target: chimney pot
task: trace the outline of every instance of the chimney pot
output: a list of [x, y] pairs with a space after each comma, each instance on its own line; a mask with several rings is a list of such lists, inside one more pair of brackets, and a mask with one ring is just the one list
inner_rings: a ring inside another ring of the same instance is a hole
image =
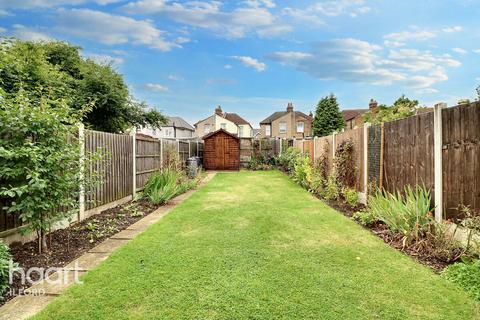
[[378, 107], [378, 104], [376, 100], [372, 99], [371, 99], [369, 103], [369, 109], [374, 109]]
[[215, 110], [215, 114], [220, 115], [222, 115], [222, 111], [221, 106], [217, 106], [217, 108]]
[[287, 106], [287, 112], [293, 112], [293, 105], [290, 101]]

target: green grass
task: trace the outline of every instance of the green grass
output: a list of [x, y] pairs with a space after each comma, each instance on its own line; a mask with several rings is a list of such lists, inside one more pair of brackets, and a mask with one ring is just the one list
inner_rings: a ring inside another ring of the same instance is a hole
[[220, 174], [156, 224], [114, 254], [103, 264], [83, 277], [84, 284], [74, 286], [48, 306], [36, 319], [145, 319], [414, 319], [479, 319], [478, 305], [457, 287], [406, 256], [392, 249], [369, 232], [324, 204], [296, 185], [280, 172], [245, 172]]

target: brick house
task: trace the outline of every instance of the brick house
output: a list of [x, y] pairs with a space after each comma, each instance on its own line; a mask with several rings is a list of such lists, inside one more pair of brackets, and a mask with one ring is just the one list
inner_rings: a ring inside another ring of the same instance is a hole
[[363, 125], [364, 123], [364, 119], [363, 117], [366, 112], [370, 111], [375, 112], [376, 109], [377, 111], [378, 103], [373, 99], [371, 99], [369, 103], [369, 109], [355, 109], [343, 110], [342, 113], [346, 126], [345, 125], [345, 130], [349, 130], [357, 128]]
[[285, 111], [279, 111], [274, 113], [262, 121], [260, 123], [260, 137], [301, 138], [312, 136], [312, 123], [313, 117], [312, 113], [307, 115], [299, 111], [294, 111], [293, 103], [289, 102]]

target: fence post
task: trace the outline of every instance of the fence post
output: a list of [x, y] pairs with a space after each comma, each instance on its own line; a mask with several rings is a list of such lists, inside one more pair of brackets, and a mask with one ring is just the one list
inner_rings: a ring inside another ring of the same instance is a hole
[[364, 124], [363, 133], [363, 148], [364, 166], [363, 170], [364, 174], [364, 182], [363, 180], [364, 188], [364, 192], [365, 196], [364, 201], [365, 206], [367, 204], [368, 194], [368, 135], [370, 124], [371, 123], [366, 123]]
[[313, 141], [313, 157], [312, 161], [314, 162], [316, 158], [316, 144], [317, 138], [318, 137], [314, 136]]
[[283, 151], [282, 149], [283, 147], [283, 139], [281, 138], [279, 138], [279, 155], [281, 155]]
[[136, 135], [135, 130], [132, 134], [132, 145], [133, 147], [132, 151], [133, 161], [132, 160], [133, 166], [133, 170], [132, 188], [133, 188], [132, 193], [132, 198], [135, 198], [136, 192]]
[[160, 170], [163, 171], [163, 140], [162, 138], [158, 139], [160, 140], [160, 160], [161, 164], [160, 166]]
[[440, 223], [443, 218], [443, 190], [442, 167], [442, 108], [446, 107], [446, 103], [437, 103], [434, 108], [434, 188], [435, 210], [435, 220]]
[[196, 151], [197, 150], [196, 154], [197, 152], [196, 156], [199, 157], [199, 141], [198, 140], [196, 141], [197, 147]]
[[335, 130], [332, 134], [332, 159], [335, 159], [336, 141], [336, 136], [337, 132]]
[[79, 169], [80, 182], [79, 195], [79, 210], [77, 218], [78, 222], [84, 219], [85, 215], [85, 189], [84, 180], [85, 176], [84, 172], [85, 144], [85, 137], [84, 124], [80, 123], [78, 126], [79, 133], [78, 133], [80, 153], [79, 164], [80, 168]]

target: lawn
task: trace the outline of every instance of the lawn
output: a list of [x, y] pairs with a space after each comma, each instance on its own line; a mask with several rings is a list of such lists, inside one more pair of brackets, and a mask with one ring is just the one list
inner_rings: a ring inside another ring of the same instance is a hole
[[277, 171], [217, 174], [214, 179], [141, 235], [111, 256], [106, 262], [83, 277], [84, 284], [74, 286], [48, 306], [36, 319], [128, 319], [132, 318], [169, 319], [417, 319], [479, 319], [478, 305], [459, 289], [410, 258], [391, 248], [369, 232], [315, 198]]

